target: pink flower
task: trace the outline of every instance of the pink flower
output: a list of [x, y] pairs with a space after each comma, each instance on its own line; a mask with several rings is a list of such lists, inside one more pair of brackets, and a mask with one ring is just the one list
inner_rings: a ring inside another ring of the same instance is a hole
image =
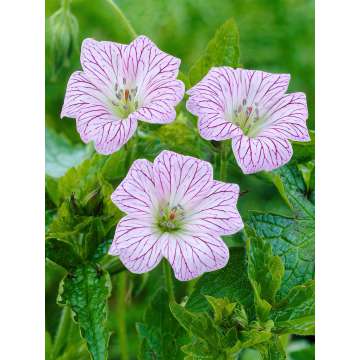
[[306, 123], [308, 114], [305, 94], [299, 93], [285, 94], [290, 78], [288, 74], [274, 74], [258, 71], [238, 69], [227, 67], [212, 68], [206, 76], [196, 85], [187, 92], [191, 96], [187, 102], [187, 109], [199, 118], [198, 125], [201, 136], [208, 140], [221, 140], [232, 139], [232, 148], [238, 164], [244, 173], [253, 173], [263, 170], [270, 171], [283, 165], [292, 158], [292, 146], [288, 140], [303, 141], [310, 141]]
[[184, 93], [184, 84], [176, 79], [179, 70], [180, 60], [161, 51], [146, 36], [140, 36], [128, 45], [124, 45], [106, 41], [98, 42], [92, 39], [85, 39], [82, 44], [80, 60], [84, 71], [75, 71], [71, 76], [68, 83], [61, 117], [65, 116], [75, 118], [78, 132], [85, 143], [93, 140], [97, 151], [103, 154], [109, 154], [116, 151], [129, 140], [136, 130], [138, 120], [153, 123], [165, 124], [173, 121], [176, 117], [175, 106], [182, 100]]
[[133, 273], [142, 273], [152, 270], [164, 256], [171, 265], [177, 279], [184, 281], [194, 278], [205, 272], [216, 270], [226, 266], [230, 252], [220, 236], [234, 234], [243, 228], [243, 223], [236, 207], [239, 191], [238, 185], [225, 183], [213, 180], [212, 166], [205, 161], [163, 150], [153, 163], [143, 159], [134, 162], [126, 177], [112, 195], [112, 200], [126, 215], [118, 224], [113, 242], [109, 251], [110, 255], [118, 255], [125, 266]]

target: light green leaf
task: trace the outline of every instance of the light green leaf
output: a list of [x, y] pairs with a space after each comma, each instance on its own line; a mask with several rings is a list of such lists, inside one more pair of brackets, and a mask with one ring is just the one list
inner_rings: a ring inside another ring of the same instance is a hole
[[236, 305], [236, 303], [232, 303], [226, 298], [216, 298], [209, 295], [205, 295], [206, 298], [209, 303], [212, 307], [214, 314], [214, 319], [215, 323], [221, 323], [222, 320], [227, 318], [234, 312]]
[[234, 19], [230, 19], [223, 24], [217, 31], [213, 39], [208, 44], [205, 52], [202, 56], [192, 67], [189, 74], [190, 82], [192, 86], [199, 82], [207, 73], [212, 67], [219, 66], [224, 66], [239, 67], [240, 56], [239, 39], [239, 33], [237, 25]]
[[46, 156], [45, 161], [45, 170], [46, 174], [56, 178], [63, 176], [68, 169], [81, 163], [82, 161], [90, 156], [92, 151], [90, 147], [80, 144], [74, 145], [62, 135], [60, 135], [51, 129], [46, 128], [45, 137], [45, 152]]
[[314, 335], [315, 329], [315, 282], [311, 280], [304, 284], [294, 287], [289, 293], [287, 297], [278, 304], [271, 312], [271, 317], [275, 324], [274, 332], [281, 334]]
[[185, 335], [185, 333], [170, 311], [168, 301], [168, 293], [163, 289], [159, 289], [151, 301], [145, 312], [144, 320], [144, 324], [137, 323], [137, 330], [142, 342], [140, 352], [140, 359], [144, 360], [148, 359], [151, 360], [155, 358], [159, 360], [179, 360], [183, 358], [183, 355], [180, 349], [182, 339]]
[[282, 344], [278, 335], [273, 335], [269, 342], [258, 345], [256, 347], [260, 352], [262, 356], [262, 360], [286, 360], [286, 354]]
[[53, 345], [51, 336], [49, 332], [47, 331], [45, 331], [45, 359], [47, 360], [51, 360], [52, 355], [52, 351]]
[[111, 281], [109, 275], [105, 271], [100, 269], [93, 265], [89, 264], [78, 268], [66, 276], [61, 283], [59, 288], [58, 301], [60, 305], [69, 305], [72, 310], [75, 322], [79, 324], [81, 335], [86, 340], [88, 349], [93, 360], [106, 360], [108, 356], [108, 345], [110, 334], [106, 323], [108, 314], [107, 301], [111, 293]]
[[227, 298], [232, 302], [236, 302], [244, 306], [248, 314], [251, 312], [253, 301], [252, 289], [247, 274], [247, 261], [244, 248], [230, 248], [230, 258], [227, 266], [220, 270], [204, 274], [197, 282], [193, 291], [186, 304], [186, 308], [194, 312], [209, 311], [210, 307], [205, 297], [207, 295], [217, 298]]

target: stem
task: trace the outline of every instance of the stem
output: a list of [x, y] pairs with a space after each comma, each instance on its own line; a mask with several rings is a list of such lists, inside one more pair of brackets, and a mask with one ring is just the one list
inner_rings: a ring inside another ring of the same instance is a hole
[[128, 345], [127, 337], [126, 320], [125, 313], [126, 315], [126, 300], [125, 302], [126, 294], [126, 278], [127, 272], [121, 272], [118, 277], [119, 280], [118, 285], [118, 292], [117, 296], [118, 300], [117, 307], [118, 322], [119, 336], [120, 348], [121, 360], [128, 360], [129, 358], [128, 353], [128, 349], [127, 345]]
[[175, 297], [173, 284], [172, 277], [171, 269], [169, 264], [164, 258], [163, 263], [163, 272], [165, 280], [167, 290], [169, 298], [169, 301], [175, 301]]
[[133, 39], [137, 37], [137, 35], [134, 29], [122, 11], [113, 0], [106, 0], [113, 9], [117, 14], [121, 22], [126, 29], [129, 34]]
[[55, 337], [53, 349], [53, 357], [55, 360], [58, 356], [64, 345], [66, 339], [68, 335], [69, 326], [71, 325], [71, 310], [69, 306], [65, 306], [62, 311], [62, 314], [60, 320]]
[[70, 4], [71, 0], [62, 0], [62, 6], [64, 10], [69, 10], [70, 6]]
[[227, 149], [226, 145], [228, 145], [224, 142], [221, 143], [220, 156], [220, 180], [225, 182], [227, 177]]

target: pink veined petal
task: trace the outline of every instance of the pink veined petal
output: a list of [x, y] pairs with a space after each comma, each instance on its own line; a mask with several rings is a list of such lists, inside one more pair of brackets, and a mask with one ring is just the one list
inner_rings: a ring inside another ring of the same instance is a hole
[[68, 117], [76, 117], [81, 111], [85, 111], [86, 109], [95, 107], [103, 111], [107, 111], [104, 105], [105, 101], [105, 97], [100, 88], [93, 84], [88, 76], [84, 73], [80, 71], [75, 71], [71, 76], [68, 82], [63, 106], [61, 114], [61, 117], [67, 116]]
[[215, 233], [219, 235], [231, 235], [241, 230], [245, 226], [237, 209], [237, 202], [239, 194], [239, 186], [235, 184], [225, 183], [217, 181], [213, 181], [212, 185], [207, 194], [199, 199], [198, 202], [192, 211], [186, 219], [187, 224], [186, 228], [190, 231], [196, 234], [206, 232]]
[[174, 234], [168, 234], [163, 246], [162, 255], [168, 260], [172, 267], [176, 278], [181, 281], [187, 281], [199, 276], [205, 272], [213, 271], [222, 268], [227, 264], [229, 257], [229, 250], [223, 241], [216, 235], [204, 233], [199, 234], [185, 233], [176, 233]]
[[126, 72], [123, 66], [123, 59], [125, 52], [127, 46], [107, 41], [101, 41], [99, 42], [93, 39], [88, 39], [83, 40], [81, 51], [80, 60], [84, 71], [91, 80], [93, 84], [102, 90], [108, 97], [112, 98], [114, 95], [114, 90], [115, 84], [122, 82], [126, 76]]
[[103, 107], [95, 106], [90, 106], [81, 112], [77, 117], [76, 121], [77, 125], [77, 129], [83, 141], [87, 143], [92, 140], [94, 141], [95, 149], [100, 153], [105, 155], [113, 153], [122, 147], [130, 138], [134, 133], [137, 127], [137, 121], [131, 114], [128, 118], [121, 120], [108, 112]]
[[109, 251], [109, 255], [117, 255], [125, 266], [133, 273], [143, 273], [151, 270], [158, 265], [162, 257], [161, 252], [164, 235], [158, 234], [154, 232], [147, 220], [135, 218], [127, 215], [126, 217], [122, 218], [117, 226], [114, 239]]
[[253, 173], [264, 170], [270, 171], [283, 165], [291, 159], [293, 151], [291, 145], [288, 140], [278, 137], [268, 137], [260, 136], [256, 138], [250, 138], [245, 135], [234, 138], [232, 141], [232, 146], [234, 154], [238, 164], [244, 173], [247, 174]]
[[153, 210], [157, 209], [158, 201], [155, 184], [153, 168], [153, 164], [144, 159], [140, 159], [134, 161], [127, 175], [113, 193], [111, 197], [112, 200], [118, 207], [122, 211], [133, 216], [152, 219]]
[[193, 202], [197, 201], [197, 197], [211, 185], [212, 177], [212, 168], [210, 164], [204, 161], [191, 157], [182, 155], [169, 151], [162, 151], [157, 157], [154, 162], [154, 173], [156, 186], [163, 200], [169, 202], [170, 206], [176, 206], [180, 205], [185, 208], [191, 207]]
[[267, 117], [268, 117], [267, 123], [263, 130], [258, 134], [261, 136], [272, 137], [276, 136], [297, 141], [309, 141], [310, 139], [306, 123], [308, 116], [306, 97], [304, 93], [291, 93], [293, 94], [288, 94], [282, 97], [268, 109]]
[[290, 74], [275, 74], [254, 70], [237, 69], [239, 79], [241, 88], [241, 97], [247, 99], [247, 105], [258, 103], [262, 109], [267, 108], [272, 105], [276, 100], [286, 92], [290, 79]]

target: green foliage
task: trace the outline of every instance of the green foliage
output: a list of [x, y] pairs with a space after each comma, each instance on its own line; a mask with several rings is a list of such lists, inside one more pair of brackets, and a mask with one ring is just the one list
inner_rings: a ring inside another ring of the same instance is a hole
[[190, 70], [189, 76], [191, 85], [193, 86], [203, 78], [212, 67], [219, 66], [239, 67], [240, 56], [239, 39], [239, 33], [235, 19], [230, 19], [223, 24], [217, 31], [213, 39], [209, 43], [204, 54], [193, 66]]
[[145, 312], [144, 319], [144, 323], [137, 323], [137, 330], [142, 341], [139, 355], [139, 359], [147, 359], [172, 360], [183, 359], [182, 354], [179, 346], [181, 339], [185, 335], [184, 332], [172, 315], [169, 308], [168, 297], [168, 293], [163, 289], [159, 289], [151, 301]]
[[251, 285], [247, 276], [247, 262], [245, 250], [244, 248], [232, 248], [230, 251], [230, 258], [227, 266], [220, 270], [204, 274], [197, 282], [193, 291], [186, 304], [186, 308], [191, 311], [198, 312], [210, 310], [210, 306], [206, 299], [205, 295], [217, 298], [227, 298], [232, 302], [237, 302], [243, 305], [248, 311], [252, 305], [252, 298]]
[[108, 314], [107, 301], [111, 292], [111, 281], [109, 275], [103, 270], [87, 263], [86, 265], [79, 267], [65, 277], [60, 286], [58, 298], [58, 303], [62, 305], [69, 305], [73, 311], [74, 319], [79, 325], [81, 333], [87, 343], [88, 348], [93, 360], [102, 360], [107, 359], [108, 350], [107, 349], [110, 333], [106, 324]]

